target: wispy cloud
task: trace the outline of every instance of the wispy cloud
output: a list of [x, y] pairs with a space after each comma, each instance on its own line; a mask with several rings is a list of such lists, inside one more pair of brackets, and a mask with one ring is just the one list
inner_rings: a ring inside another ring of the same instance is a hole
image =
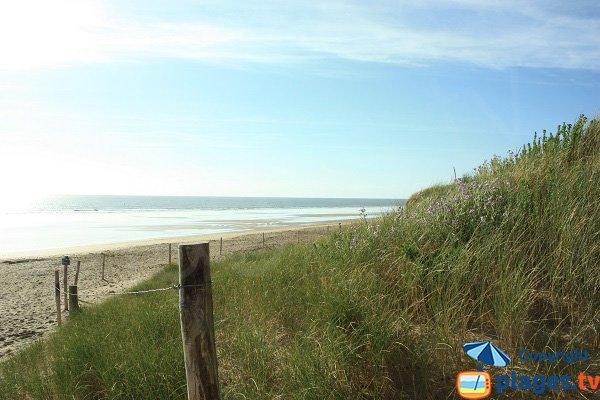
[[114, 5], [98, 0], [57, 0], [53, 2], [30, 0], [0, 4], [0, 69], [37, 69], [84, 63], [102, 63], [136, 61], [152, 58], [177, 58], [222, 63], [300, 63], [325, 58], [396, 64], [429, 64], [437, 61], [464, 62], [495, 68], [515, 66], [585, 69], [600, 70], [600, 49], [597, 38], [600, 28], [600, 9], [592, 2], [576, 6], [550, 1], [524, 3], [515, 1], [497, 2], [458, 0], [411, 2], [406, 1], [352, 2], [288, 2], [284, 4], [246, 1], [226, 6], [219, 2], [205, 4], [206, 12], [197, 12], [193, 18], [180, 16], [161, 17], [168, 14], [156, 10], [155, 15], [137, 17], [135, 11], [127, 14]]

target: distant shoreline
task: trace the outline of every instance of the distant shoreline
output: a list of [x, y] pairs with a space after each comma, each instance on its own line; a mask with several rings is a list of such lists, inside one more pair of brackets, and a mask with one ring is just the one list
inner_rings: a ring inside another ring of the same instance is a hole
[[381, 215], [397, 207], [386, 200], [364, 200], [364, 206], [349, 206], [356, 201], [351, 199], [239, 198], [179, 198], [108, 196], [103, 198], [93, 197], [71, 196], [33, 206], [22, 212], [4, 213], [0, 210], [1, 227], [0, 232], [0, 258], [55, 255], [59, 252], [86, 251], [91, 245], [94, 250], [115, 244], [156, 243], [179, 240], [185, 237], [212, 237], [246, 232], [263, 231], [355, 219], [363, 216], [361, 210], [365, 209], [369, 217]]
[[179, 244], [202, 241], [218, 240], [222, 238], [226, 240], [243, 236], [265, 232], [274, 233], [297, 230], [301, 230], [319, 227], [346, 225], [361, 218], [358, 217], [350, 219], [325, 221], [313, 223], [307, 223], [291, 224], [281, 227], [271, 228], [267, 227], [221, 233], [176, 236], [172, 237], [163, 237], [152, 239], [145, 239], [104, 243], [100, 243], [77, 246], [68, 246], [50, 249], [28, 250], [0, 253], [0, 263], [7, 261], [17, 261], [25, 259], [32, 259], [63, 256], [67, 254], [75, 256], [106, 251], [113, 251], [127, 249], [135, 247], [151, 246], [161, 244]]

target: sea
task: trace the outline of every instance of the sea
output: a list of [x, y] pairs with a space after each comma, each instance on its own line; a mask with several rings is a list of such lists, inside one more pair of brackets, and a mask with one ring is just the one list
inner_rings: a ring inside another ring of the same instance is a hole
[[363, 217], [376, 217], [400, 207], [405, 201], [401, 199], [306, 198], [260, 197], [205, 197], [183, 196], [121, 196], [66, 195], [47, 197], [19, 210], [0, 210], [0, 257], [29, 251], [46, 250], [154, 239], [165, 239], [188, 236], [279, 228], [330, 221], [339, 221]]

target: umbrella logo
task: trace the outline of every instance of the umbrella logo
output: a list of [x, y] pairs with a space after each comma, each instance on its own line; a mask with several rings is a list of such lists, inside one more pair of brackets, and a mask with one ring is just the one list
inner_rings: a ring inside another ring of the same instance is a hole
[[510, 358], [501, 350], [492, 343], [488, 341], [486, 342], [471, 342], [463, 344], [463, 349], [465, 353], [478, 362], [478, 371], [463, 371], [458, 374], [456, 384], [458, 394], [465, 399], [482, 399], [488, 397], [491, 393], [491, 381], [490, 376], [487, 372], [483, 372], [483, 366], [486, 365], [501, 367], [507, 366], [510, 362]]
[[492, 343], [488, 341], [486, 342], [471, 342], [463, 344], [463, 348], [466, 354], [480, 363], [492, 366], [503, 367], [507, 366], [511, 360], [506, 354]]

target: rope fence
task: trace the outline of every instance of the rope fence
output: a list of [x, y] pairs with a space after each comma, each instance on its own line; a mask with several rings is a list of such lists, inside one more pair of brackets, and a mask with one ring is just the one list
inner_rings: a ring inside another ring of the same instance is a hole
[[[88, 304], [99, 304], [88, 300], [84, 300], [80, 297], [82, 293], [87, 296], [93, 295], [102, 296], [109, 296], [132, 295], [136, 295], [159, 292], [174, 290], [179, 290], [183, 288], [205, 288], [211, 285], [213, 281], [202, 284], [196, 285], [189, 285], [173, 284], [173, 285], [161, 288], [144, 290], [134, 291], [115, 292], [99, 293], [89, 290], [72, 294], [67, 291], [66, 296], [73, 297], [77, 297], [77, 301]], [[65, 291], [59, 288], [60, 289], [55, 289], [55, 292], [65, 294]]]
[[[219, 258], [228, 254], [232, 254], [270, 248], [283, 244], [310, 240], [323, 235], [337, 227], [341, 228], [341, 223], [334, 222], [330, 224], [307, 228], [299, 227], [295, 230], [258, 232], [254, 234], [241, 237], [223, 238], [209, 240], [208, 245], [218, 247], [209, 258]], [[107, 286], [98, 286], [97, 288], [79, 291], [80, 268], [82, 263], [81, 259], [77, 260], [73, 286], [69, 284], [68, 279], [71, 260], [69, 256], [63, 256], [62, 261], [63, 269], [60, 281], [55, 279], [54, 291], [56, 296], [57, 322], [61, 325], [61, 303], [64, 303], [64, 311], [68, 311], [72, 303], [78, 311], [78, 302], [89, 304], [97, 304], [102, 298], [125, 295], [136, 295], [182, 289], [181, 285], [175, 284], [162, 288], [133, 291], [106, 291]], [[125, 267], [129, 265], [136, 265], [139, 254], [133, 252], [122, 254], [111, 251], [104, 251], [92, 256], [92, 260], [83, 258], [83, 262], [99, 265], [94, 271], [94, 278], [104, 283], [113, 283], [128, 280], [130, 268]], [[177, 246], [172, 246], [172, 243], [165, 243], [165, 249], [168, 253], [164, 259], [167, 265], [172, 265], [174, 249], [177, 253]], [[157, 254], [152, 256], [161, 260], [160, 249], [157, 253], [157, 248], [141, 251], [150, 251]], [[229, 246], [227, 242], [233, 243]]]
[[[209, 246], [218, 248], [209, 258], [219, 258], [225, 255], [258, 250], [285, 244], [310, 240], [323, 235], [335, 228], [341, 227], [341, 223], [333, 222], [329, 224], [315, 227], [292, 229], [280, 232], [276, 231], [267, 231], [241, 237], [223, 238], [209, 240]], [[78, 301], [88, 304], [98, 304], [94, 300], [98, 301], [109, 296], [134, 295], [182, 289], [177, 283], [163, 288], [133, 291], [106, 291], [107, 286], [101, 286], [97, 288], [79, 291], [80, 268], [82, 260], [78, 258], [74, 282], [71, 286], [68, 281], [69, 267], [71, 260], [69, 256], [63, 256], [62, 261], [63, 269], [60, 281], [56, 280], [54, 290], [56, 298], [57, 316], [57, 323], [61, 325], [60, 306], [64, 302], [64, 311], [69, 311], [72, 302], [78, 310]], [[129, 279], [127, 264], [138, 263], [137, 259], [139, 255], [135, 253], [121, 254], [110, 251], [104, 251], [82, 262], [99, 265], [93, 278], [105, 283], [114, 283]], [[172, 265], [174, 249], [177, 253], [177, 246], [172, 246], [172, 243], [165, 243], [165, 249], [168, 253], [164, 259], [167, 265]], [[160, 249], [157, 253], [157, 248], [142, 251], [150, 251], [157, 254], [152, 256], [161, 260]], [[229, 246], [227, 242], [233, 243]], [[69, 292], [73, 290], [73, 295]]]
[[[78, 291], [81, 261], [77, 262], [74, 284], [68, 286], [68, 267], [71, 261], [69, 256], [62, 257], [63, 273], [63, 288], [60, 287], [59, 270], [55, 270], [55, 280], [54, 291], [58, 326], [62, 324], [61, 297], [64, 297], [64, 311], [80, 312], [79, 302], [93, 305], [97, 303], [88, 300], [92, 297], [139, 295], [175, 290], [180, 291], [179, 301], [180, 318], [188, 394], [188, 400], [220, 400], [220, 395], [214, 329], [210, 268], [209, 241], [199, 244], [187, 245], [179, 244], [179, 279], [180, 283], [154, 289], [115, 292], [93, 289]], [[302, 235], [300, 230], [274, 243], [267, 243], [274, 237], [267, 237], [264, 232], [256, 235], [261, 239], [259, 243], [254, 243], [250, 240], [242, 243], [237, 248], [233, 247], [230, 252], [254, 250], [293, 241], [301, 242], [301, 235], [305, 240], [319, 233], [329, 232], [330, 225], [318, 227], [318, 233], [304, 228]], [[111, 279], [119, 280], [119, 266], [128, 264], [112, 262], [107, 272], [107, 259], [116, 256], [109, 252], [102, 252], [100, 276], [103, 282], [112, 283], [105, 278], [105, 273], [109, 272]], [[211, 241], [219, 245], [218, 255], [223, 256], [223, 238], [217, 241]], [[172, 244], [168, 242], [168, 265], [172, 265]], [[82, 294], [87, 300], [79, 299]], [[205, 290], [189, 290], [195, 288]], [[104, 285], [103, 289], [111, 288]]]
[[91, 305], [96, 305], [100, 303], [80, 298], [83, 293], [84, 298], [91, 297], [116, 296], [127, 295], [142, 295], [150, 293], [163, 292], [173, 290], [179, 290], [185, 288], [205, 288], [212, 285], [212, 281], [206, 283], [194, 285], [187, 285], [175, 284], [162, 288], [143, 290], [133, 291], [113, 292], [99, 293], [93, 290], [88, 290], [75, 293], [71, 293], [60, 288], [55, 288], [54, 290], [57, 296], [64, 295], [70, 302], [74, 302], [76, 304], [79, 302]]
[[[154, 289], [136, 291], [110, 292], [104, 294], [109, 295], [120, 295], [137, 294], [141, 294], [155, 292], [173, 290], [177, 290], [182, 288], [195, 287], [204, 287], [209, 285], [213, 282], [209, 282], [204, 284], [198, 285], [185, 285], [175, 284], [167, 287]], [[82, 292], [78, 292], [78, 294], [85, 293], [87, 294], [92, 293], [92, 290], [87, 290]], [[65, 291], [59, 289], [61, 293]]]
[[[210, 268], [209, 242], [190, 245], [179, 245], [179, 283], [154, 289], [114, 292], [95, 294], [115, 296], [128, 295], [139, 295], [174, 290], [181, 291], [179, 299], [180, 318], [188, 394], [188, 400], [219, 400], [220, 397], [214, 329]], [[54, 288], [57, 310], [57, 322], [61, 326], [61, 296], [65, 299], [65, 310], [71, 313], [80, 311], [78, 287], [76, 284], [67, 286], [68, 268], [70, 264], [70, 257], [64, 256], [61, 261], [64, 268], [64, 281], [63, 288], [60, 287], [59, 270], [55, 270], [55, 284]], [[102, 280], [104, 277], [106, 256], [103, 252], [102, 265]], [[79, 276], [80, 262], [77, 262], [77, 268], [76, 283]], [[91, 294], [95, 291], [89, 290], [82, 293]], [[85, 303], [94, 304], [93, 302], [80, 300]], [[169, 253], [172, 248], [169, 243]]]

